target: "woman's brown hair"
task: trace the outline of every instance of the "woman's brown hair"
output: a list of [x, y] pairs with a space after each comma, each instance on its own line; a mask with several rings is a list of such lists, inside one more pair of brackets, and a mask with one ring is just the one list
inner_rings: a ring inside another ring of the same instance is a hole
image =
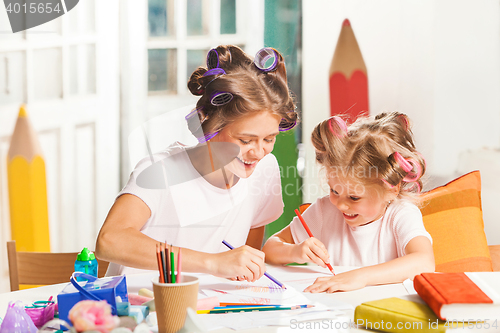
[[[272, 49], [275, 53], [277, 59], [276, 68], [272, 71], [262, 71], [255, 66], [253, 59], [237, 46], [227, 45], [221, 45], [214, 49], [218, 58], [218, 68], [222, 69], [224, 73], [219, 71], [212, 75], [207, 75], [208, 67], [198, 67], [192, 74], [187, 85], [193, 95], [201, 96], [197, 103], [196, 112], [187, 118], [189, 128], [194, 135], [199, 138], [209, 134], [218, 132], [230, 123], [242, 117], [255, 113], [265, 111], [277, 115], [281, 118], [280, 129], [290, 129], [299, 121], [292, 95], [288, 88], [284, 58], [277, 50]], [[232, 99], [224, 105], [215, 105], [211, 103], [212, 97], [218, 92], [224, 92], [232, 95]]]

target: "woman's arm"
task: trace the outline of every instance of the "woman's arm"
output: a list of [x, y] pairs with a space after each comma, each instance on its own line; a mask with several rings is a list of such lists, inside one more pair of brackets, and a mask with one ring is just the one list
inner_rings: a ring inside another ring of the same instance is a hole
[[435, 266], [433, 251], [431, 243], [429, 239], [423, 236], [417, 236], [409, 241], [405, 249], [406, 255], [381, 264], [365, 267], [336, 275], [332, 277], [318, 278], [313, 285], [308, 287], [303, 291], [316, 292], [323, 292], [348, 291], [362, 288], [369, 285], [373, 285], [395, 283], [399, 283], [407, 279], [424, 272], [434, 272]]
[[[96, 256], [100, 259], [135, 268], [157, 270], [156, 249], [157, 241], [143, 234], [140, 230], [149, 218], [151, 213], [148, 206], [139, 198], [130, 194], [124, 194], [117, 199], [109, 212], [97, 238], [96, 247]], [[183, 248], [182, 253], [182, 262], [183, 270], [187, 272], [196, 272], [207, 273], [223, 277], [245, 276], [247, 281], [254, 281], [262, 276], [265, 272], [264, 253], [246, 245], [230, 251], [214, 254], [210, 254]], [[174, 253], [178, 254], [178, 247], [173, 247]]]
[[295, 244], [291, 233], [290, 226], [288, 226], [283, 229], [268, 239], [263, 248], [263, 250], [266, 255], [266, 262], [271, 264], [282, 265], [295, 262], [300, 263], [311, 262], [323, 267], [326, 267], [325, 262], [329, 262], [329, 255], [324, 244], [312, 236], [299, 244]]

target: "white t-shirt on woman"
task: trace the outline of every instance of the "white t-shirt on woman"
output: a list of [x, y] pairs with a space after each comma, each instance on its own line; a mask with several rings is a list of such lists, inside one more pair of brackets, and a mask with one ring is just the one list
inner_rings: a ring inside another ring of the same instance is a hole
[[[186, 152], [187, 147], [179, 143], [175, 143], [162, 152], [153, 155], [155, 162], [168, 158], [175, 159], [175, 168], [182, 171], [185, 179], [181, 182], [172, 178], [169, 185], [158, 184], [164, 189], [148, 189], [137, 185], [137, 177], [152, 164], [151, 158], [147, 157], [140, 161], [132, 173], [127, 184], [118, 195], [131, 194], [141, 199], [151, 209], [151, 216], [141, 229], [142, 233], [160, 242], [207, 253], [216, 253], [229, 250], [221, 243], [225, 240], [233, 246], [238, 247], [245, 244], [250, 229], [260, 227], [275, 221], [283, 212], [280, 175], [278, 164], [274, 155], [269, 154], [260, 161], [251, 176], [245, 179], [241, 178], [235, 185], [228, 190], [213, 186], [200, 176], [193, 167]], [[141, 270], [110, 263], [107, 276], [143, 272]], [[159, 183], [164, 183], [163, 179], [158, 179]]]

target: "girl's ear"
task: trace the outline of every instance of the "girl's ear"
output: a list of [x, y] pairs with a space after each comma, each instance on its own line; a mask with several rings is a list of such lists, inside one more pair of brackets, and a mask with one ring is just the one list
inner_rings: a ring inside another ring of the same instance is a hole
[[393, 201], [398, 196], [400, 191], [401, 183], [399, 183], [399, 184], [393, 187], [387, 189], [385, 197], [385, 201]]

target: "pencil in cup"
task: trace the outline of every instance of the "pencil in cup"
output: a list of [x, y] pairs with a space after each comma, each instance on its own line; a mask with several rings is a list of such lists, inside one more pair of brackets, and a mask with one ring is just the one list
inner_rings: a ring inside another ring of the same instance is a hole
[[[283, 284], [266, 272], [263, 274], [272, 281], [283, 289], [287, 289], [286, 288]], [[234, 247], [224, 240], [221, 242], [231, 250], [235, 249], [234, 248]]]
[[157, 262], [159, 273], [159, 281], [160, 283], [164, 283], [165, 282], [164, 278], [163, 265], [163, 256], [160, 250], [160, 245], [158, 244], [156, 244], [156, 250]]
[[[314, 237], [311, 231], [307, 225], [300, 212], [298, 209], [295, 209], [295, 212], [303, 226], [309, 236], [310, 237]], [[335, 274], [333, 268], [330, 263], [326, 262], [325, 263], [326, 265], [332, 273], [334, 276]]]

